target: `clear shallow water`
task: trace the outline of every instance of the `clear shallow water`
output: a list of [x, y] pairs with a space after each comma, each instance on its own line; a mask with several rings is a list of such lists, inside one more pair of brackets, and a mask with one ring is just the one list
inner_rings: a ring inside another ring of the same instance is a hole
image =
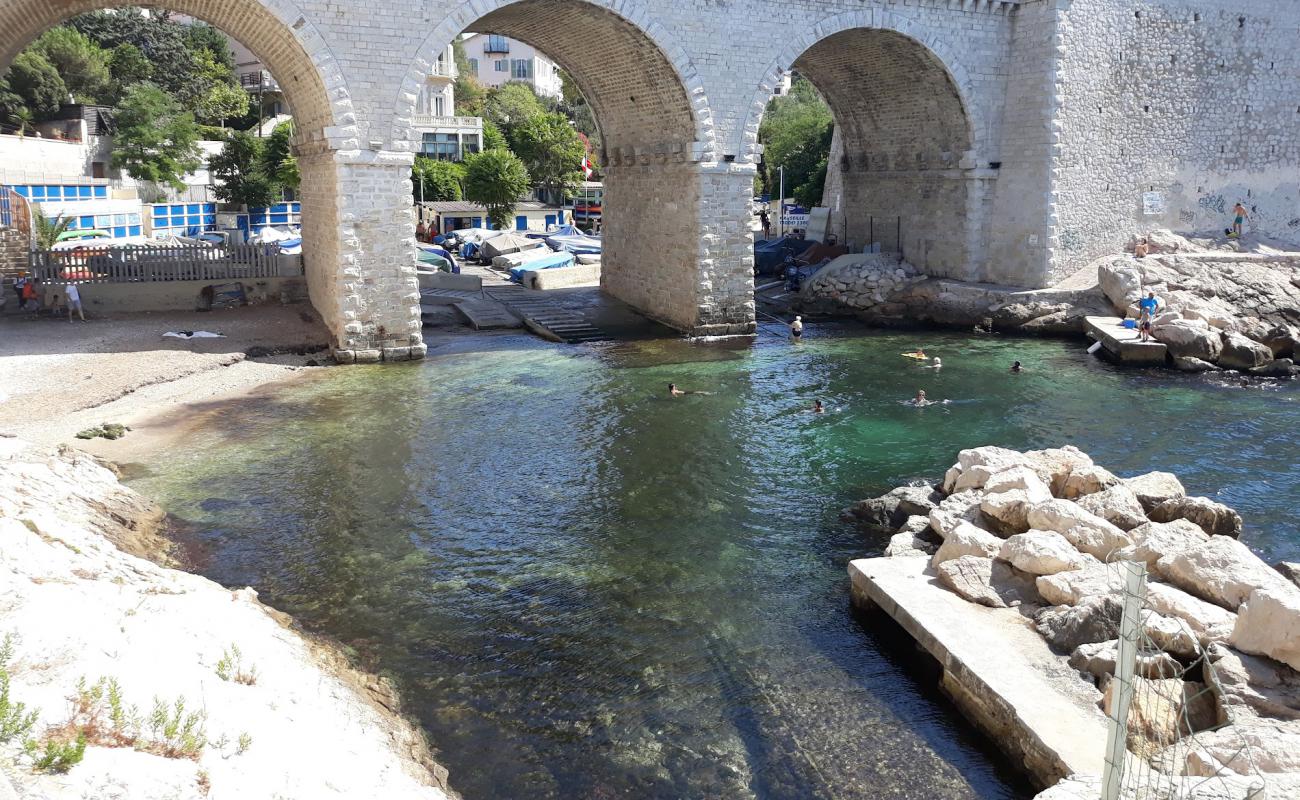
[[[1300, 393], [1294, 385], [1242, 388], [1166, 373], [1119, 372], [1061, 343], [991, 337], [877, 334], [832, 327], [795, 346], [765, 334], [755, 345], [695, 345], [673, 340], [581, 350], [521, 337], [465, 338], [436, 348], [421, 366], [333, 369], [278, 396], [216, 409], [182, 447], [159, 455], [135, 484], [186, 523], [202, 554], [200, 569], [223, 584], [256, 586], [266, 601], [351, 645], [374, 666], [395, 678], [450, 769], [453, 785], [468, 798], [795, 798], [1012, 798], [1030, 794], [1011, 769], [954, 714], [904, 643], [848, 610], [846, 562], [885, 546], [837, 520], [839, 508], [913, 478], [938, 478], [960, 448], [991, 443], [1020, 448], [1075, 443], [1117, 473], [1174, 470], [1191, 491], [1218, 497], [1244, 513], [1247, 542], [1271, 560], [1300, 555], [1300, 525], [1289, 506], [1300, 483]], [[937, 374], [897, 355], [919, 344], [946, 363]], [[919, 388], [953, 403], [921, 409], [901, 404]], [[712, 394], [666, 398], [666, 383]], [[831, 409], [825, 416], [805, 412], [815, 397]], [[1011, 360], [1023, 360], [1029, 372], [1008, 375]]]

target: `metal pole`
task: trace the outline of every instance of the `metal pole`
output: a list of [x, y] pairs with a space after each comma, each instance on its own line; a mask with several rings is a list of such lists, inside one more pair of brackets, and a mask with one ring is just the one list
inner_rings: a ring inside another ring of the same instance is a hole
[[780, 177], [779, 182], [778, 212], [779, 220], [779, 239], [784, 237], [784, 169], [783, 165], [779, 167], [779, 173]]
[[1127, 718], [1133, 694], [1138, 641], [1141, 624], [1140, 613], [1145, 586], [1146, 564], [1140, 561], [1120, 561], [1119, 567], [1124, 579], [1123, 615], [1121, 621], [1115, 679], [1116, 690], [1112, 697], [1111, 720], [1108, 731], [1101, 800], [1119, 800], [1127, 757]]

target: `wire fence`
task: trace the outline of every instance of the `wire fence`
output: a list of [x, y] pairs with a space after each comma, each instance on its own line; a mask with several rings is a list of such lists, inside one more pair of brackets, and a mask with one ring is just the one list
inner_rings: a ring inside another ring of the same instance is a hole
[[[1105, 800], [1283, 800], [1272, 795], [1260, 774], [1249, 741], [1235, 732], [1232, 709], [1218, 700], [1222, 694], [1215, 667], [1201, 638], [1183, 619], [1160, 614], [1149, 603], [1146, 563], [1139, 561], [1118, 561], [1110, 564], [1111, 587], [1117, 588], [1122, 605], [1114, 678], [1106, 685], [1104, 703], [1110, 722], [1101, 798]], [[1212, 753], [1203, 738], [1212, 734], [1215, 746]]]

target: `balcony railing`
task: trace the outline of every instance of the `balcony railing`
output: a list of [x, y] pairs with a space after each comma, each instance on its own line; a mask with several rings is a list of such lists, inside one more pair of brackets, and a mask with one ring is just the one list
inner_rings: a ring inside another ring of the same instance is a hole
[[477, 131], [482, 130], [482, 118], [465, 116], [440, 116], [416, 113], [412, 117], [412, 126], [418, 128], [452, 128]]
[[433, 77], [440, 77], [453, 79], [457, 77], [456, 64], [442, 60], [436, 60], [433, 64], [429, 74]]
[[276, 91], [279, 89], [277, 81], [273, 77], [267, 70], [255, 71], [240, 73], [240, 86], [246, 90], [253, 91], [259, 90], [268, 91]]

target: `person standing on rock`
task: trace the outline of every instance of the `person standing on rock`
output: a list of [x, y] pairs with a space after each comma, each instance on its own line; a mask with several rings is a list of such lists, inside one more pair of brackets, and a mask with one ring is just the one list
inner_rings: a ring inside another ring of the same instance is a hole
[[1233, 235], [1238, 238], [1242, 235], [1244, 222], [1249, 215], [1246, 208], [1239, 200], [1233, 209], [1234, 217], [1232, 228]]
[[1158, 311], [1160, 306], [1160, 302], [1153, 292], [1148, 292], [1147, 297], [1143, 298], [1139, 301], [1140, 321], [1145, 321], [1149, 323], [1154, 316]]

